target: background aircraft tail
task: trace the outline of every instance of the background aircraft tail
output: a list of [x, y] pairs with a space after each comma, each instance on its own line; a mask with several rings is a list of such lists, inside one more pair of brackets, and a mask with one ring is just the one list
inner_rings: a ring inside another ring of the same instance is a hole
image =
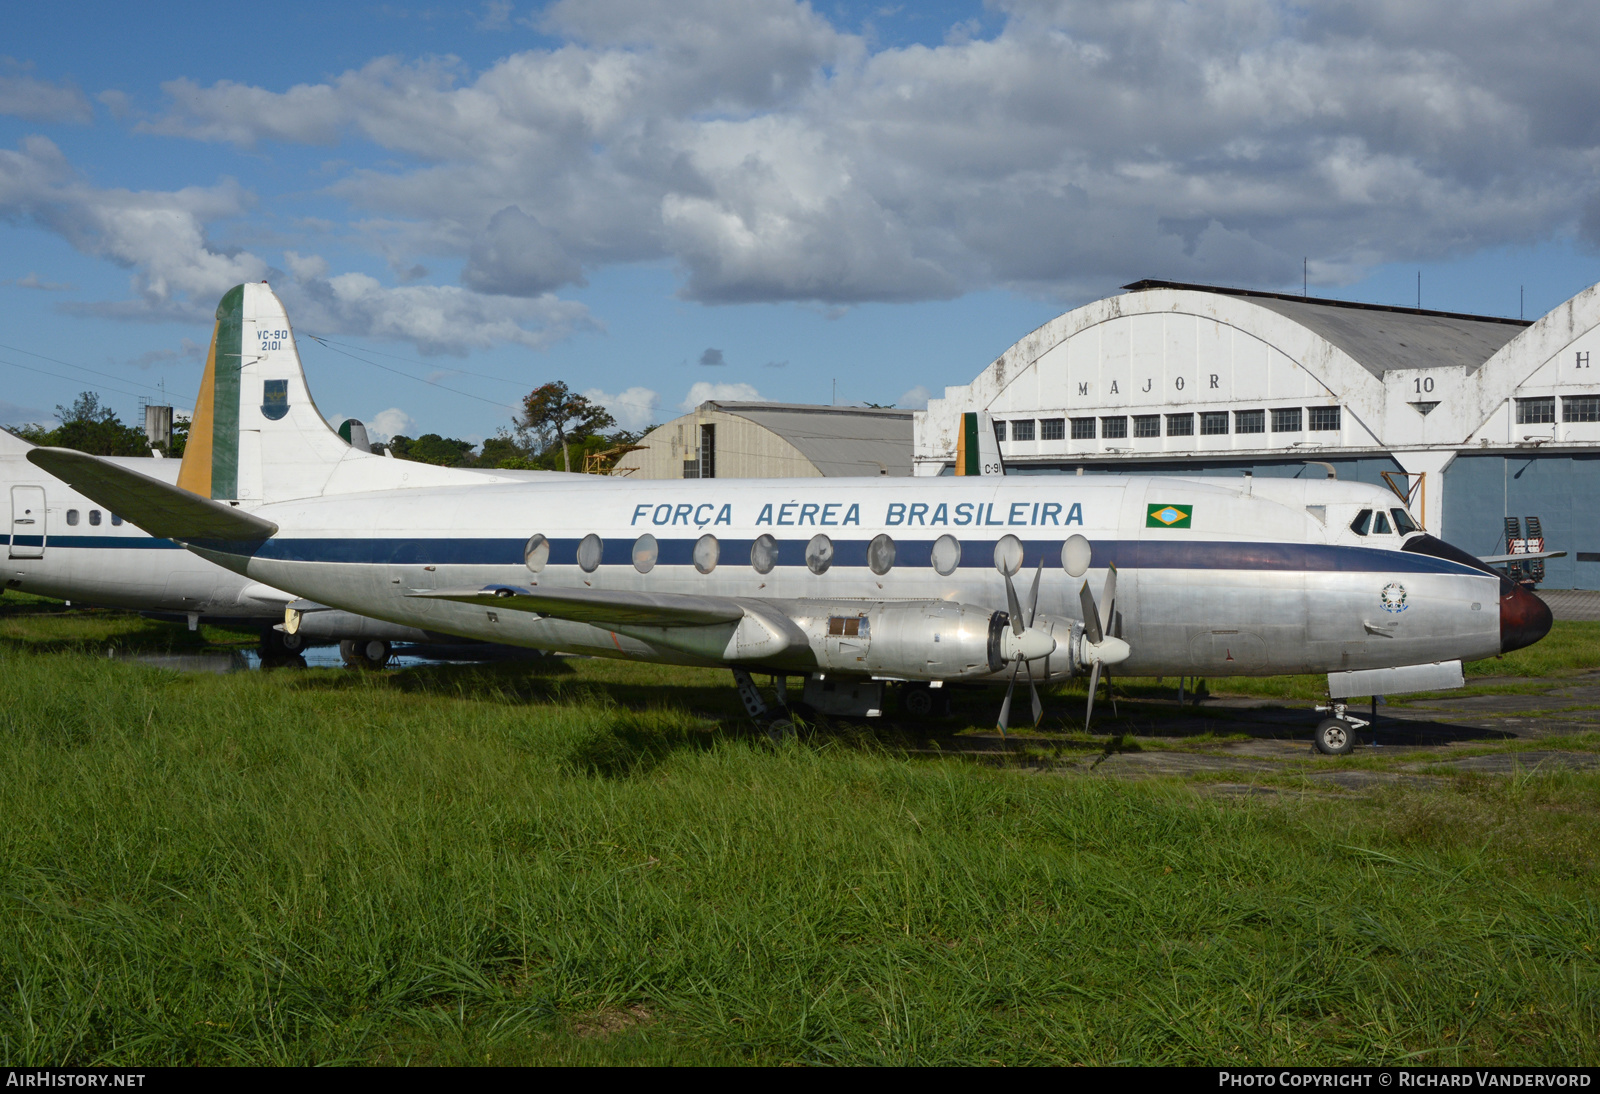
[[957, 441], [957, 456], [954, 473], [959, 476], [1004, 476], [1004, 467], [991, 417], [987, 412], [968, 412], [963, 415], [961, 431]]

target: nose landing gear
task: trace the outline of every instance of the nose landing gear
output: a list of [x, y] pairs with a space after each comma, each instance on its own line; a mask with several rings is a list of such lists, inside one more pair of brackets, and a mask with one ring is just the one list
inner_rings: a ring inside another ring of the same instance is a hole
[[1322, 720], [1317, 726], [1313, 740], [1314, 749], [1325, 755], [1345, 755], [1351, 752], [1356, 742], [1356, 731], [1372, 723], [1349, 714], [1347, 704], [1336, 700], [1326, 705], [1320, 705], [1315, 709], [1320, 712], [1329, 712], [1332, 716]]

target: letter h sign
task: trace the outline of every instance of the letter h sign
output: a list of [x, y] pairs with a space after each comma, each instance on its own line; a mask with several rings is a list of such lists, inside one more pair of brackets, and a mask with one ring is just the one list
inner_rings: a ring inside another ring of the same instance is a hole
[[1576, 363], [1575, 367], [1581, 369], [1589, 367], [1589, 362], [1590, 354], [1586, 351], [1576, 351]]

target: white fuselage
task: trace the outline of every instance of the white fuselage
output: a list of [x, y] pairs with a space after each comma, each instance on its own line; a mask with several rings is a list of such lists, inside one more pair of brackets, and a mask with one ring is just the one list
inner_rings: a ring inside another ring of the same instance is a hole
[[[1320, 672], [1484, 658], [1501, 652], [1497, 578], [1454, 562], [1402, 550], [1399, 534], [1358, 536], [1348, 525], [1359, 510], [1397, 508], [1393, 493], [1359, 483], [1135, 476], [651, 481], [572, 475], [530, 481], [351, 493], [264, 505], [252, 511], [278, 524], [280, 532], [253, 549], [213, 547], [206, 555], [252, 579], [315, 601], [405, 625], [509, 644], [672, 662], [720, 663], [640, 636], [587, 624], [416, 596], [431, 590], [493, 585], [687, 594], [765, 600], [875, 603], [930, 599], [1005, 610], [1008, 596], [996, 562], [997, 542], [1014, 535], [1025, 553], [1016, 584], [1024, 595], [1042, 558], [1039, 613], [1061, 621], [1081, 620], [1078, 580], [1063, 571], [1062, 543], [1076, 532], [1094, 547], [1088, 585], [1099, 597], [1109, 563], [1119, 568], [1113, 631], [1128, 641], [1132, 653], [1120, 671], [1147, 674], [1251, 675]], [[881, 574], [868, 565], [868, 547], [880, 534], [893, 540], [894, 564]], [[764, 574], [752, 564], [752, 546], [764, 535], [776, 540], [776, 563]], [[807, 564], [808, 542], [828, 536], [833, 561], [820, 574]], [[535, 573], [525, 564], [525, 547], [535, 534], [549, 541], [549, 560]], [[1189, 518], [1165, 527], [1151, 512], [1188, 506]], [[949, 548], [934, 549], [945, 535], [959, 543], [959, 564], [949, 568]], [[1066, 658], [1056, 658], [1050, 673], [1071, 671]], [[600, 548], [579, 549], [591, 534]]]
[[[281, 620], [288, 595], [198, 557], [171, 540], [154, 538], [26, 460], [23, 443], [0, 437], [9, 442], [0, 454], [0, 485], [7, 509], [4, 586], [87, 604], [268, 624]], [[112, 458], [111, 462], [168, 483], [177, 481], [179, 461], [153, 458]]]

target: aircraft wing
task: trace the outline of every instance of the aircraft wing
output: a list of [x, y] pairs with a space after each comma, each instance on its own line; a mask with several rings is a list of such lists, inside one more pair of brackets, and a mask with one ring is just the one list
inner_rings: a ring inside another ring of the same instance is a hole
[[1530, 561], [1551, 558], [1566, 557], [1567, 551], [1546, 551], [1533, 553], [1517, 554], [1505, 554], [1489, 556], [1479, 556], [1479, 561], [1489, 564], [1497, 564], [1518, 561]]
[[746, 616], [745, 608], [731, 598], [698, 595], [560, 588], [546, 589], [499, 585], [473, 589], [468, 588], [417, 591], [406, 594], [413, 598], [438, 599], [532, 613], [571, 621], [610, 626], [703, 626], [739, 621]]
[[254, 542], [266, 539], [278, 532], [277, 524], [97, 457], [68, 449], [38, 446], [27, 452], [27, 459], [151, 535], [185, 542], [211, 540]]

